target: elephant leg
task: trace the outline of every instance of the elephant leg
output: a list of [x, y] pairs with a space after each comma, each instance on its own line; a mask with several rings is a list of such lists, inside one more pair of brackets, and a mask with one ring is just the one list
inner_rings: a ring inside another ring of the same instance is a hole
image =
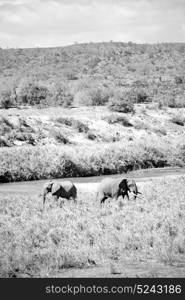
[[129, 196], [127, 191], [122, 194], [123, 200], [125, 196], [126, 196], [129, 201]]
[[75, 197], [71, 197], [71, 199], [72, 199], [74, 203], [78, 203], [77, 202]]
[[114, 195], [115, 200], [118, 200], [118, 198], [121, 194], [119, 192]]
[[105, 202], [105, 201], [108, 197], [104, 195], [102, 199], [101, 197], [101, 203], [100, 201], [101, 204]]
[[53, 195], [53, 200], [57, 202], [59, 198], [57, 195]]
[[56, 204], [57, 204], [58, 206], [59, 202], [58, 199], [59, 201], [59, 196], [57, 195], [53, 195], [53, 199]]

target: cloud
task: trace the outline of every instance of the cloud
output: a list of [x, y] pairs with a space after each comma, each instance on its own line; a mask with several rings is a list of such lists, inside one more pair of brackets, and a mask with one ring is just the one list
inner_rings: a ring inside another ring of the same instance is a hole
[[185, 41], [184, 31], [184, 27], [185, 4], [184, 0], [100, 0], [20, 0], [0, 0], [0, 47], [8, 47], [58, 46], [78, 42], [85, 42], [94, 41], [94, 42], [115, 40], [120, 41], [150, 42]]

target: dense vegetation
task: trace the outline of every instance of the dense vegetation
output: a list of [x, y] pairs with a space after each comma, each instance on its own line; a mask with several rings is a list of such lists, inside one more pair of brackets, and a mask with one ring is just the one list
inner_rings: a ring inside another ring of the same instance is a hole
[[178, 159], [183, 149], [176, 150], [164, 145], [153, 146], [153, 145], [138, 144], [138, 149], [135, 144], [128, 146], [117, 143], [113, 145], [88, 147], [75, 147], [74, 151], [72, 147], [50, 146], [38, 147], [34, 148], [24, 147], [12, 150], [4, 149], [0, 151], [1, 158], [0, 169], [0, 182], [3, 182], [52, 178], [68, 177], [95, 176], [105, 174], [110, 174], [123, 173], [131, 170], [144, 168], [161, 167], [176, 165], [183, 166], [183, 160]]
[[146, 44], [122, 43], [100, 43], [78, 44], [66, 47], [50, 48], [16, 49], [0, 49], [0, 96], [1, 106], [6, 107], [20, 105], [35, 105], [39, 106], [56, 105], [66, 106], [77, 105], [109, 105], [112, 109], [120, 111], [125, 111], [121, 106], [126, 101], [126, 111], [132, 110], [131, 103], [140, 103], [149, 101], [157, 101], [161, 106], [166, 105], [172, 107], [184, 107], [185, 103], [184, 99], [185, 95], [185, 44], [181, 43], [177, 44], [171, 44], [167, 43], [150, 45]]

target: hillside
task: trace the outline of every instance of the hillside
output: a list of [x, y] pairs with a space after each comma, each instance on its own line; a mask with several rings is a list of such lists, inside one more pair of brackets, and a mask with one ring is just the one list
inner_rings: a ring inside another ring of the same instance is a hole
[[10, 49], [0, 49], [0, 154], [1, 158], [0, 167], [0, 182], [67, 177], [122, 173], [130, 170], [143, 168], [173, 166], [184, 166], [185, 158], [184, 134], [185, 133], [185, 44], [171, 44], [141, 45], [109, 42], [96, 44], [90, 43], [58, 48]]
[[185, 85], [185, 44], [181, 43], [168, 44], [170, 43], [148, 45], [150, 44], [142, 44], [110, 42], [108, 43], [100, 43], [78, 44], [70, 46], [53, 48], [13, 49], [0, 49], [0, 82], [1, 102], [9, 100], [12, 105], [20, 104], [62, 105], [62, 106], [77, 105], [93, 105], [106, 104], [117, 90], [122, 91], [126, 89], [134, 96], [134, 102], [151, 101], [156, 101], [163, 105], [174, 107], [184, 107]]

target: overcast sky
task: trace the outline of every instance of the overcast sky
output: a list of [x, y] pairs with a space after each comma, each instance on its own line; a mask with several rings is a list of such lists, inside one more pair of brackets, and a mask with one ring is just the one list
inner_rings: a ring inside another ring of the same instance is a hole
[[81, 43], [85, 42], [116, 41], [128, 42], [129, 41], [140, 43], [171, 42], [185, 42], [185, 0], [0, 0], [0, 47], [4, 48], [9, 47], [49, 47], [73, 44], [75, 42]]

